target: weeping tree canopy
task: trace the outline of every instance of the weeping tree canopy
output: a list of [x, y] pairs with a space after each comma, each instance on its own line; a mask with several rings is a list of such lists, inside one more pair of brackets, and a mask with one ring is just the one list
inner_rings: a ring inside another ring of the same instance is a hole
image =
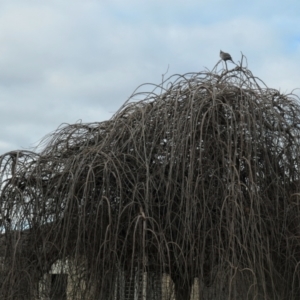
[[13, 151], [0, 156], [1, 168], [1, 195], [2, 235], [0, 248], [3, 264], [0, 286], [1, 299], [19, 299], [24, 294], [28, 300], [36, 291], [36, 285], [57, 261], [68, 262], [79, 283], [72, 292], [88, 299], [113, 299], [116, 295], [115, 290], [120, 272], [126, 274], [125, 278], [132, 278], [137, 271], [159, 275], [168, 273], [174, 282], [177, 300], [188, 299], [194, 278], [199, 278], [201, 300], [206, 290], [217, 281], [221, 284], [214, 288], [215, 299], [242, 299], [238, 294], [241, 283], [245, 289], [243, 299], [298, 299], [300, 286], [300, 237], [299, 208], [300, 106], [296, 94], [285, 95], [274, 89], [269, 88], [242, 65], [230, 71], [209, 71], [172, 76], [158, 85], [142, 85], [109, 121], [97, 123], [64, 125], [44, 139], [42, 151]]

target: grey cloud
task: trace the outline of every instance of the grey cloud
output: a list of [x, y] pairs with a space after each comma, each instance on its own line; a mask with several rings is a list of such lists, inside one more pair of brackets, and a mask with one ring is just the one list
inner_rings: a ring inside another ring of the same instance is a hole
[[[241, 15], [229, 12], [238, 2], [229, 0], [226, 15], [220, 1], [220, 7], [212, 6], [210, 1], [169, 1], [162, 2], [157, 0], [141, 4], [141, 1], [69, 1], [22, 1], [0, 2], [0, 154], [15, 148], [30, 147], [48, 133], [54, 130], [63, 122], [73, 123], [80, 119], [84, 122], [101, 121], [109, 118], [131, 94], [137, 86], [145, 82], [159, 83], [169, 66], [169, 75], [176, 73], [197, 72], [206, 67], [211, 68], [217, 63], [220, 47], [225, 51], [230, 52], [234, 60], [239, 60], [241, 50], [248, 57], [250, 69], [259, 76], [269, 79], [270, 85], [297, 85], [300, 79], [295, 67], [292, 72], [293, 79], [284, 65], [291, 66], [300, 59], [299, 51], [293, 56], [284, 56], [284, 48], [274, 20], [268, 16], [258, 19], [253, 11], [258, 2], [254, 1], [249, 8], [249, 13], [244, 10]], [[271, 75], [278, 70], [273, 61], [280, 61], [280, 72], [279, 76]], [[270, 60], [267, 64], [267, 55]]]

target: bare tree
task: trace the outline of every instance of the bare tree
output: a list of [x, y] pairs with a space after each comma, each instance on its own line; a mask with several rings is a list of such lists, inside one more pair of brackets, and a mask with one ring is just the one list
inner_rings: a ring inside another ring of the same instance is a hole
[[[74, 287], [74, 294], [88, 295], [92, 299], [122, 299], [122, 295], [115, 292], [121, 273], [128, 287], [135, 274], [147, 272], [156, 278], [169, 273], [175, 285], [176, 300], [189, 299], [194, 278], [198, 278], [202, 286], [213, 286], [216, 279], [221, 280], [226, 290], [213, 290], [219, 299], [221, 294], [227, 299], [240, 299], [235, 292], [240, 286], [235, 280], [238, 273], [242, 277], [249, 299], [298, 299], [300, 247], [299, 232], [299, 162], [300, 108], [297, 96], [293, 94], [284, 95], [268, 87], [241, 64], [238, 68], [226, 72], [216, 71], [185, 74], [181, 76], [172, 76], [149, 92], [142, 92], [143, 85], [110, 120], [98, 123], [66, 125], [49, 135], [43, 142], [43, 150], [37, 153], [23, 151], [5, 154], [0, 157], [2, 175], [0, 201], [3, 218], [9, 217], [12, 221], [4, 224], [1, 249], [4, 258], [3, 279], [0, 284], [1, 299], [19, 299], [21, 294], [28, 298], [55, 261], [71, 261], [78, 279], [85, 283]], [[26, 289], [21, 289], [22, 274], [26, 274]], [[200, 289], [199, 298], [205, 292]]]

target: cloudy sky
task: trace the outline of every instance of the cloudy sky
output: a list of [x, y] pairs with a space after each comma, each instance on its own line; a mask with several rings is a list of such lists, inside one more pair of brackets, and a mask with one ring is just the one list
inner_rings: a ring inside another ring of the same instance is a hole
[[168, 75], [202, 71], [213, 68], [218, 61], [220, 49], [230, 53], [235, 61], [240, 60], [241, 50], [248, 59], [248, 68], [269, 86], [286, 93], [300, 86], [300, 1], [255, 0], [249, 1], [223, 0], [45, 0], [1, 0], [0, 5], [0, 155], [8, 151], [20, 149], [29, 149], [37, 145], [38, 141], [63, 123], [87, 122], [102, 121], [110, 118], [141, 83], [161, 83], [163, 73], [168, 70]]

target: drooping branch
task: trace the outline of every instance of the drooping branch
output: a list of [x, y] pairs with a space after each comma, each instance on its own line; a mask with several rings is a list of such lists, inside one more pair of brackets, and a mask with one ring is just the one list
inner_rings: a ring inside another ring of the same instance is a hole
[[[158, 274], [168, 273], [175, 283], [177, 300], [187, 299], [195, 277], [207, 287], [219, 280], [229, 287], [225, 292], [229, 299], [234, 299], [231, 293], [241, 285], [236, 280], [238, 272], [251, 296], [259, 294], [266, 298], [294, 298], [299, 288], [299, 272], [297, 268], [300, 253], [298, 205], [300, 114], [300, 108], [296, 95], [284, 95], [266, 86], [247, 69], [240, 66], [224, 73], [210, 72], [194, 73], [171, 77], [161, 84], [153, 87], [151, 92], [136, 92], [109, 121], [99, 123], [64, 125], [43, 141], [43, 150], [37, 153], [23, 151], [7, 153], [0, 157], [1, 175], [1, 219], [10, 218], [12, 222], [3, 227], [4, 240], [9, 241], [12, 232], [27, 232], [22, 243], [8, 243], [3, 251], [6, 261], [22, 261], [22, 264], [11, 264], [8, 273], [28, 272], [33, 287], [55, 260], [70, 261], [85, 284], [73, 293], [88, 293], [93, 298], [113, 299], [115, 286], [121, 273], [129, 280], [139, 272]], [[14, 295], [15, 286], [7, 282], [0, 287], [2, 295]]]

